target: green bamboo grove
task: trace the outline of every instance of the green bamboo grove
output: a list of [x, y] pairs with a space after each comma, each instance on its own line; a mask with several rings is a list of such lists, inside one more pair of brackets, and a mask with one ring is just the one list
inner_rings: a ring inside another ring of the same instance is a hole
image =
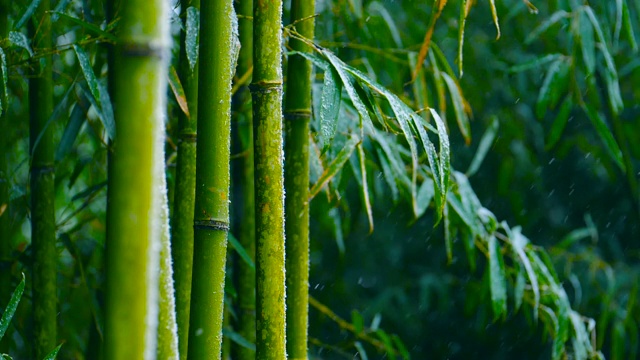
[[[285, 152], [286, 226], [286, 274], [287, 296], [287, 353], [290, 359], [307, 359], [308, 304], [309, 276], [309, 123], [311, 116], [311, 63], [299, 55], [291, 55], [289, 59], [287, 78], [286, 106], [284, 111], [286, 148]], [[293, 0], [291, 4], [291, 22], [299, 34], [309, 39], [313, 39], [315, 2], [311, 0]], [[309, 47], [299, 40], [291, 39], [289, 44], [292, 49], [298, 51], [312, 51]]]
[[239, 49], [239, 42], [237, 38], [237, 25], [232, 1], [207, 0], [201, 2], [200, 36], [200, 63], [198, 85], [198, 119], [197, 130], [198, 136], [195, 193], [193, 271], [189, 328], [188, 359], [221, 359], [223, 310], [224, 298], [227, 239], [229, 229], [230, 173], [230, 138], [231, 94], [232, 81]]
[[[55, 232], [54, 155], [53, 130], [47, 123], [53, 111], [52, 59], [50, 55], [44, 57], [36, 68], [36, 74], [29, 82], [30, 122], [31, 180], [31, 225], [33, 256], [33, 304], [35, 351], [33, 355], [37, 358], [43, 358], [57, 346], [56, 329], [57, 302], [56, 297], [56, 268], [57, 258]], [[35, 14], [32, 22], [29, 23], [29, 32], [33, 37], [37, 47], [47, 49], [52, 47], [51, 20], [46, 12], [51, 8], [50, 1], [44, 0]]]
[[253, 53], [253, 77], [251, 88], [253, 103], [255, 183], [256, 251], [256, 359], [282, 359], [286, 358], [285, 339], [285, 260], [284, 237], [284, 211], [282, 121], [282, 96], [281, 35], [282, 1], [254, 0], [253, 19], [254, 32]]
[[124, 1], [120, 3], [118, 39], [115, 49], [113, 80], [116, 134], [111, 161], [107, 216], [106, 265], [107, 273], [105, 327], [105, 359], [140, 359], [153, 357], [156, 351], [156, 333], [158, 325], [158, 273], [162, 212], [163, 183], [158, 175], [163, 173], [162, 148], [164, 141], [164, 118], [167, 65], [169, 45], [168, 5], [164, 0], [151, 1]]

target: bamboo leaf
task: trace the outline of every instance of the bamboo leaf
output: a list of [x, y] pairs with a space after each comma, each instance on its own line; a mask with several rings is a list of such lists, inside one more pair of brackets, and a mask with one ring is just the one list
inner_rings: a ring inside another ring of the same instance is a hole
[[464, 36], [464, 32], [466, 24], [466, 19], [468, 15], [469, 11], [468, 12], [470, 1], [468, 0], [462, 0], [461, 5], [459, 18], [458, 41], [458, 46], [457, 59], [459, 75], [460, 79], [463, 75], [463, 58]]
[[362, 360], [368, 360], [368, 357], [366, 352], [364, 348], [360, 342], [358, 341], [357, 340], [354, 344], [354, 345], [358, 352], [356, 355], [359, 355], [361, 359]]
[[638, 51], [638, 45], [636, 41], [633, 28], [631, 22], [630, 18], [630, 14], [627, 1], [623, 1], [622, 16], [623, 31], [627, 38], [630, 44], [631, 48], [634, 53]]
[[396, 348], [401, 356], [402, 356], [403, 360], [409, 360], [410, 356], [409, 352], [399, 336], [393, 334], [392, 333], [391, 338], [396, 346]]
[[346, 142], [344, 146], [325, 170], [316, 183], [311, 188], [309, 198], [312, 199], [324, 186], [328, 182], [340, 171], [355, 149], [360, 140], [358, 136], [352, 135]]
[[497, 239], [493, 236], [490, 236], [488, 241], [489, 253], [489, 277], [491, 293], [492, 306], [494, 314], [494, 318], [506, 317], [507, 309], [507, 305], [506, 300], [507, 296], [506, 287], [506, 279], [504, 262]]
[[369, 234], [372, 234], [374, 229], [373, 215], [372, 210], [369, 193], [367, 175], [365, 161], [365, 156], [363, 148], [362, 143], [358, 143], [357, 147], [359, 158], [361, 177], [362, 175], [362, 187], [363, 199], [364, 205], [366, 210], [369, 223]]
[[187, 9], [186, 25], [185, 44], [186, 54], [189, 65], [191, 70], [193, 71], [197, 62], [198, 58], [199, 50], [199, 41], [200, 15], [199, 9], [192, 6]]
[[26, 49], [30, 56], [34, 55], [33, 51], [30, 45], [29, 46], [29, 41], [25, 34], [15, 31], [10, 31], [9, 34], [9, 40], [13, 45]]
[[607, 126], [604, 120], [599, 113], [590, 105], [585, 103], [582, 107], [587, 116], [592, 123], [598, 135], [605, 146], [608, 153], [617, 165], [624, 171], [625, 168], [622, 157], [622, 153], [613, 135]]
[[578, 38], [581, 48], [582, 57], [588, 74], [592, 74], [595, 70], [596, 62], [596, 50], [594, 32], [593, 24], [590, 21], [585, 11], [581, 11], [574, 21], [578, 22], [577, 30], [574, 35]]
[[237, 344], [250, 350], [255, 351], [256, 349], [255, 344], [253, 344], [236, 332], [229, 328], [223, 328], [222, 332], [223, 336], [228, 338]]
[[86, 119], [85, 115], [85, 111], [79, 103], [76, 103], [73, 109], [68, 122], [61, 139], [55, 154], [55, 161], [57, 162], [63, 159], [68, 153], [71, 149], [76, 139], [83, 124]]
[[425, 178], [423, 182], [420, 186], [417, 193], [415, 218], [419, 218], [424, 214], [430, 203], [435, 194], [434, 187], [434, 181], [429, 178]]
[[83, 73], [89, 87], [91, 93], [98, 102], [99, 103], [100, 95], [98, 87], [98, 81], [91, 65], [91, 61], [86, 53], [79, 45], [73, 44], [74, 53], [75, 52], [79, 62], [80, 67]]
[[430, 108], [431, 115], [432, 115], [436, 124], [437, 133], [439, 138], [440, 162], [439, 167], [440, 183], [440, 191], [443, 199], [446, 198], [446, 194], [448, 189], [450, 173], [450, 145], [446, 127], [443, 121], [434, 109]]
[[522, 235], [520, 228], [516, 227], [510, 231], [510, 238], [512, 247], [524, 267], [530, 283], [534, 297], [533, 313], [536, 320], [538, 317], [538, 309], [540, 305], [540, 289], [538, 279], [531, 263], [525, 252], [525, 248], [529, 242], [527, 238]]
[[493, 143], [499, 128], [499, 122], [497, 117], [493, 116], [490, 125], [484, 133], [481, 139], [477, 150], [465, 174], [467, 177], [471, 177], [477, 172], [485, 158]]
[[37, 136], [33, 146], [33, 149], [37, 148], [44, 134], [48, 127], [62, 115], [62, 113], [67, 111], [67, 105], [70, 93], [74, 88], [73, 84], [69, 86], [69, 87], [65, 93], [61, 101], [58, 103], [42, 129]]
[[500, 39], [501, 35], [501, 33], [497, 11], [495, 3], [495, 0], [489, 0], [491, 10], [492, 14], [492, 18], [497, 31], [496, 40]]
[[[398, 201], [399, 193], [398, 188], [394, 174], [388, 159], [380, 149], [376, 148], [376, 151], [382, 171], [386, 181], [389, 186], [394, 203]], [[420, 198], [420, 191], [418, 191], [418, 198]]]
[[445, 247], [447, 258], [447, 265], [451, 264], [453, 259], [452, 248], [453, 239], [455, 236], [456, 231], [456, 227], [452, 226], [453, 224], [451, 220], [449, 210], [450, 212], [450, 207], [445, 205], [442, 215], [444, 222], [444, 233]]
[[[426, 130], [414, 118], [415, 127], [425, 150], [429, 166], [431, 170], [434, 182], [434, 188], [436, 216], [436, 221], [434, 222], [434, 226], [438, 224], [443, 214], [446, 194], [443, 188], [441, 171], [435, 147], [428, 137]], [[417, 205], [413, 207], [415, 215], [419, 212]]]
[[72, 0], [60, 0], [57, 4], [52, 12], [51, 18], [53, 23], [59, 19], [59, 14], [56, 13], [60, 12], [64, 12], [71, 1]]
[[474, 236], [468, 231], [461, 231], [461, 236], [469, 264], [471, 272], [475, 272], [476, 266], [476, 249], [474, 240]]
[[336, 133], [338, 116], [340, 108], [342, 85], [337, 79], [339, 75], [332, 68], [326, 68], [324, 75], [324, 81], [321, 99], [320, 122], [320, 126], [319, 139], [320, 145], [323, 149], [323, 153], [327, 150]]
[[238, 254], [243, 261], [251, 268], [255, 270], [255, 264], [251, 257], [247, 252], [239, 241], [230, 233], [228, 233], [228, 239], [229, 243]]
[[71, 201], [74, 201], [88, 197], [94, 194], [106, 187], [108, 182], [107, 181], [103, 181], [103, 182], [90, 186], [87, 188], [81, 191], [75, 195], [71, 198]]
[[113, 42], [117, 42], [117, 37], [109, 32], [103, 30], [98, 26], [74, 17], [68, 15], [63, 12], [57, 11], [52, 12], [53, 16], [58, 16], [70, 22], [80, 26], [86, 30], [93, 33], [98, 36]]
[[454, 108], [455, 117], [460, 131], [464, 138], [466, 143], [469, 144], [471, 140], [471, 132], [470, 128], [469, 119], [465, 111], [465, 106], [463, 98], [459, 87], [455, 80], [445, 73], [442, 74], [442, 75], [448, 88]]
[[569, 120], [569, 116], [573, 107], [571, 96], [567, 96], [562, 103], [558, 112], [549, 132], [544, 150], [548, 150], [554, 147], [555, 145], [560, 139]]
[[41, 2], [41, 0], [32, 0], [22, 16], [14, 26], [14, 30], [19, 30], [31, 17]]
[[187, 117], [190, 118], [190, 114], [187, 101], [185, 92], [183, 87], [177, 74], [177, 72], [174, 66], [170, 66], [168, 80], [169, 84], [178, 104], [180, 108]]
[[562, 20], [570, 16], [570, 14], [563, 10], [559, 10], [551, 15], [550, 17], [543, 22], [530, 33], [524, 41], [525, 45], [529, 44], [533, 41], [544, 32], [552, 26]]
[[553, 108], [556, 104], [560, 96], [568, 86], [569, 64], [562, 59], [559, 59], [551, 64], [540, 89], [536, 105], [536, 115], [542, 120], [548, 108]]
[[613, 39], [614, 49], [617, 49], [618, 47], [620, 35], [622, 29], [623, 17], [623, 2], [627, 2], [624, 0], [615, 0], [616, 5], [615, 8], [615, 15], [616, 13], [615, 19]]
[[7, 85], [8, 81], [7, 66], [6, 57], [4, 51], [0, 46], [0, 82], [1, 80], [0, 89], [0, 117], [4, 111], [8, 111], [8, 90]]
[[570, 315], [570, 319], [573, 327], [574, 332], [574, 336], [572, 342], [574, 354], [577, 359], [587, 359], [590, 346], [589, 335], [580, 315], [574, 311], [571, 311]]
[[391, 339], [387, 333], [382, 329], [378, 329], [374, 332], [382, 342], [384, 344], [385, 350], [389, 356], [393, 356], [395, 353], [392, 343]]
[[25, 285], [25, 276], [22, 272], [22, 279], [14, 291], [5, 309], [4, 309], [2, 317], [0, 319], [0, 340], [4, 337], [6, 331], [14, 315], [16, 310], [24, 291]]
[[524, 267], [519, 265], [515, 284], [514, 289], [514, 307], [516, 312], [519, 309], [523, 301], [524, 293], [526, 282], [524, 274]]
[[62, 344], [60, 344], [48, 354], [47, 355], [43, 360], [55, 360], [59, 351], [61, 348]]
[[356, 333], [356, 334], [360, 334], [364, 333], [364, 320], [361, 314], [356, 310], [352, 310], [351, 313], [351, 320]]
[[383, 19], [388, 28], [397, 48], [403, 48], [403, 46], [399, 30], [394, 21], [393, 17], [385, 7], [378, 1], [374, 1], [369, 4], [368, 9], [370, 14], [377, 12]]
[[522, 64], [516, 65], [512, 67], [507, 70], [511, 73], [516, 73], [528, 70], [539, 67], [548, 63], [556, 61], [564, 56], [561, 54], [549, 54], [542, 57], [531, 60]]

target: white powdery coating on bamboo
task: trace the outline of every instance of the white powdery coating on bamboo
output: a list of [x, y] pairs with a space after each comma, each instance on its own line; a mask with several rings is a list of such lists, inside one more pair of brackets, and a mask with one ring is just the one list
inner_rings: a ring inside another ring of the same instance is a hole
[[164, 150], [165, 138], [164, 121], [166, 114], [166, 93], [168, 80], [167, 75], [171, 47], [170, 26], [170, 10], [168, 1], [160, 0], [155, 3], [159, 8], [159, 24], [155, 35], [150, 41], [150, 45], [162, 53], [155, 73], [150, 75], [156, 78], [157, 86], [155, 96], [155, 108], [153, 112], [154, 154], [153, 174], [156, 181], [152, 188], [153, 193], [149, 234], [150, 234], [149, 242], [147, 268], [147, 305], [144, 359], [149, 360], [156, 359], [157, 340], [159, 305], [159, 275], [157, 270], [160, 262], [161, 237], [164, 230], [163, 222], [168, 221], [162, 215], [164, 198], [166, 197], [166, 183], [164, 171]]

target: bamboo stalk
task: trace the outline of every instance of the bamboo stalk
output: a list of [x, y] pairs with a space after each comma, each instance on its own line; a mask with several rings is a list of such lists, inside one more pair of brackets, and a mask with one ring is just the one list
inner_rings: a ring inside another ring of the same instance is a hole
[[[196, 154], [196, 143], [198, 108], [198, 62], [191, 69], [186, 53], [186, 34], [183, 30], [181, 37], [180, 60], [180, 77], [184, 90], [190, 115], [188, 116], [181, 112], [179, 120], [179, 138], [177, 154], [176, 180], [172, 224], [171, 248], [173, 263], [175, 287], [176, 312], [178, 331], [180, 358], [186, 360], [188, 351], [189, 320], [192, 278], [194, 229], [193, 228], [195, 193]], [[188, 7], [200, 8], [200, 0], [186, 0], [181, 5], [181, 17], [185, 20]]]
[[[11, 295], [11, 273], [10, 269], [11, 261], [11, 243], [9, 215], [9, 205], [10, 201], [9, 188], [9, 171], [7, 159], [7, 155], [9, 152], [9, 140], [11, 136], [9, 132], [12, 128], [7, 114], [8, 106], [3, 100], [7, 97], [0, 88], [0, 102], [2, 109], [0, 112], [0, 129], [5, 129], [3, 134], [0, 138], [0, 234], [4, 234], [0, 239], [0, 304], [7, 304]], [[9, 0], [0, 0], [0, 38], [6, 38], [8, 35]], [[0, 353], [8, 353], [8, 347], [9, 337], [5, 336], [0, 342]], [[0, 70], [0, 77], [3, 75]]]
[[284, 204], [282, 142], [282, 80], [281, 57], [281, 15], [282, 1], [255, 0], [253, 10], [254, 31], [253, 56], [254, 72], [251, 88], [253, 99], [254, 129], [256, 225], [256, 330], [257, 334], [256, 359], [286, 359], [285, 340], [285, 260], [284, 237]]
[[227, 239], [229, 227], [229, 186], [231, 85], [238, 51], [237, 28], [232, 0], [208, 0], [201, 2], [200, 61], [198, 88], [198, 102], [199, 106], [197, 132], [200, 140], [197, 147], [196, 190], [194, 221], [194, 253], [188, 352], [188, 359], [221, 359], [222, 329]]
[[[309, 122], [311, 115], [311, 63], [299, 55], [291, 55], [289, 59], [287, 81], [286, 105], [284, 114], [286, 131], [285, 136], [285, 187], [287, 195], [285, 200], [286, 224], [287, 323], [287, 351], [290, 359], [307, 359], [309, 263], [309, 133]], [[291, 22], [302, 36], [312, 39], [314, 34], [314, 22], [313, 17], [315, 6], [314, 0], [292, 0], [291, 9]], [[293, 50], [309, 52], [310, 48], [302, 42], [292, 38], [289, 43]]]
[[[31, 172], [30, 176], [31, 196], [31, 243], [33, 254], [33, 283], [32, 288], [33, 298], [34, 336], [35, 357], [39, 359], [44, 358], [56, 345], [56, 317], [57, 313], [56, 286], [56, 274], [57, 254], [55, 243], [54, 166], [54, 148], [52, 127], [46, 125], [53, 111], [53, 96], [52, 63], [51, 55], [44, 55], [39, 64], [34, 64], [38, 74], [29, 80]], [[52, 40], [50, 16], [46, 13], [50, 8], [50, 0], [43, 0], [34, 14], [33, 21], [29, 23], [29, 31], [35, 48], [47, 51], [52, 47]]]
[[[242, 178], [241, 182], [242, 192], [242, 217], [239, 236], [239, 242], [255, 262], [255, 208], [253, 130], [253, 120], [250, 108], [246, 106], [251, 100], [248, 87], [242, 86], [236, 94], [237, 101], [234, 101], [239, 120], [239, 135], [242, 145], [242, 152], [247, 155], [241, 158]], [[243, 261], [235, 261], [238, 317], [238, 333], [251, 343], [255, 343], [256, 336], [255, 311], [255, 270]], [[241, 46], [236, 74], [241, 75], [251, 72], [253, 51], [253, 23], [251, 19], [253, 6], [253, 0], [240, 0], [238, 5], [239, 21], [239, 31]], [[241, 360], [251, 360], [255, 358], [255, 352], [234, 342], [233, 347], [234, 358]]]
[[166, 102], [167, 66], [169, 43], [168, 4], [164, 1], [131, 0], [120, 3], [120, 17], [113, 72], [113, 93], [116, 127], [116, 139], [110, 160], [107, 217], [106, 272], [105, 359], [153, 359], [156, 353], [158, 306], [158, 273], [161, 225], [161, 192], [163, 168], [162, 151], [164, 140], [163, 114]]

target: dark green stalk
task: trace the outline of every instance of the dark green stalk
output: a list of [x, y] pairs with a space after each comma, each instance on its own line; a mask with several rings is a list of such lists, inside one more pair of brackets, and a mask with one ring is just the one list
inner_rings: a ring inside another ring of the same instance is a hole
[[282, 80], [281, 57], [281, 15], [282, 1], [255, 0], [253, 15], [254, 27], [253, 60], [254, 68], [252, 85], [254, 126], [256, 227], [256, 330], [257, 334], [256, 359], [282, 359], [286, 358], [285, 341], [285, 260], [284, 237], [284, 203], [282, 143]]
[[232, 0], [207, 0], [201, 2], [200, 61], [198, 88], [198, 117], [197, 132], [200, 140], [197, 147], [196, 190], [194, 221], [194, 253], [188, 352], [189, 359], [221, 359], [222, 329], [227, 238], [229, 228], [230, 146], [230, 127], [231, 87], [237, 53], [239, 44], [233, 33], [231, 20], [234, 16]]
[[[291, 55], [289, 59], [287, 81], [286, 105], [284, 114], [286, 131], [285, 136], [285, 186], [287, 195], [285, 199], [286, 221], [286, 248], [287, 258], [286, 262], [287, 306], [287, 352], [290, 360], [307, 359], [308, 299], [309, 275], [309, 122], [311, 115], [311, 63], [299, 55]], [[315, 9], [315, 0], [292, 0], [291, 9], [291, 21], [298, 33], [307, 38], [312, 39], [314, 35], [314, 21], [312, 17]], [[309, 52], [310, 48], [302, 42], [292, 38], [289, 43], [293, 50]]]
[[[29, 82], [30, 119], [31, 183], [31, 242], [33, 257], [33, 304], [35, 357], [42, 360], [56, 345], [56, 318], [57, 314], [56, 285], [56, 269], [57, 259], [55, 226], [54, 189], [54, 148], [52, 127], [46, 125], [53, 111], [52, 55], [45, 55], [40, 62], [33, 63], [37, 73]], [[34, 48], [49, 51], [52, 45], [52, 40], [50, 16], [46, 13], [50, 8], [50, 0], [42, 0], [29, 26]]]
[[117, 137], [110, 160], [107, 214], [106, 272], [105, 359], [137, 359], [150, 358], [155, 355], [158, 308], [158, 272], [159, 242], [161, 230], [161, 204], [164, 169], [163, 155], [164, 135], [163, 116], [166, 100], [166, 80], [169, 38], [168, 5], [165, 1], [129, 0], [121, 3], [113, 72], [113, 95]]
[[[239, 235], [239, 241], [251, 258], [255, 261], [255, 204], [253, 136], [253, 124], [251, 110], [246, 105], [250, 103], [250, 95], [247, 87], [243, 86], [237, 93], [235, 103], [239, 120], [239, 131], [242, 144], [242, 152], [246, 155], [241, 159], [242, 175], [241, 185], [242, 189], [242, 217]], [[256, 336], [255, 313], [255, 270], [243, 261], [236, 261], [236, 268], [238, 317], [239, 315], [238, 333], [251, 343], [255, 343]], [[253, 0], [240, 0], [238, 8], [239, 17], [239, 31], [241, 46], [236, 75], [241, 76], [251, 70], [253, 51], [253, 23], [251, 19], [253, 8]], [[245, 347], [234, 343], [234, 358], [241, 360], [251, 360], [255, 358], [255, 352]]]
[[[187, 59], [185, 40], [186, 35], [184, 30], [181, 35], [180, 64], [180, 78], [184, 89], [189, 111], [189, 117], [181, 112], [179, 119], [179, 135], [177, 156], [176, 180], [172, 223], [171, 246], [174, 274], [176, 306], [180, 359], [186, 360], [188, 349], [189, 321], [192, 275], [194, 230], [193, 228], [195, 193], [196, 153], [196, 139], [198, 108], [198, 61], [192, 70]], [[200, 8], [200, 0], [188, 0], [182, 2], [181, 17], [186, 20], [186, 10], [190, 7]]]

